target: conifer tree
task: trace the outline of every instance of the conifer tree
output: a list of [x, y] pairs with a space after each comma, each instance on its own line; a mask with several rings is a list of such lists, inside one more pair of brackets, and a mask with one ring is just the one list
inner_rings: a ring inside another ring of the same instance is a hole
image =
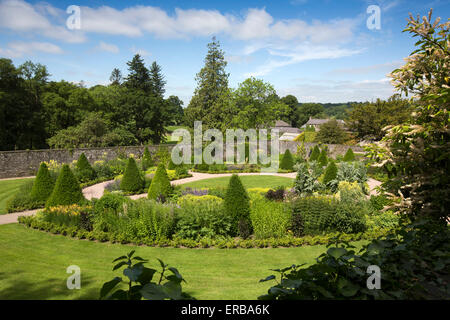
[[324, 148], [321, 152], [317, 160], [322, 167], [326, 166], [328, 162], [326, 149]]
[[130, 157], [128, 160], [126, 168], [124, 172], [123, 177], [120, 184], [120, 189], [127, 192], [136, 192], [142, 189], [144, 184], [144, 181], [134, 159], [135, 158]]
[[157, 199], [163, 197], [167, 197], [171, 193], [172, 189], [164, 164], [160, 163], [157, 168], [156, 172], [151, 182], [148, 192], [148, 199]]
[[84, 199], [84, 197], [78, 181], [68, 165], [64, 164], [62, 167], [54, 188], [51, 194], [46, 203], [46, 207], [49, 207], [61, 205], [67, 205], [79, 203]]
[[316, 144], [312, 151], [309, 158], [310, 161], [317, 161], [317, 160], [320, 155], [320, 151], [318, 146]]
[[353, 152], [352, 148], [349, 147], [346, 152], [344, 156], [343, 160], [347, 162], [350, 162], [355, 160], [355, 156]]
[[281, 169], [286, 170], [293, 170], [294, 160], [291, 153], [289, 149], [287, 149], [284, 154], [281, 161], [280, 166]]
[[233, 230], [240, 236], [244, 238], [248, 237], [251, 232], [250, 205], [249, 197], [238, 175], [233, 173], [229, 182], [226, 192], [224, 201], [225, 209], [227, 215], [231, 216], [233, 220]]
[[44, 204], [51, 194], [53, 190], [55, 183], [50, 173], [46, 164], [43, 161], [40, 165], [36, 178], [35, 178], [31, 192], [31, 198], [35, 201]]

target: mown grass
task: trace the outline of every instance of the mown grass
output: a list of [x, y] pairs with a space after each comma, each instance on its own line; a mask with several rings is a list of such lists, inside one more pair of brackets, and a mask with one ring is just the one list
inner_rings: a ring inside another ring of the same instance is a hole
[[[0, 299], [97, 299], [102, 284], [116, 276], [121, 276], [120, 271], [112, 272], [112, 260], [134, 249], [138, 255], [150, 260], [149, 266], [158, 267], [157, 257], [172, 266], [177, 267], [188, 283], [184, 285], [185, 290], [198, 299], [255, 299], [266, 292], [272, 283], [259, 283], [258, 281], [273, 273], [269, 269], [284, 267], [292, 264], [313, 263], [315, 258], [326, 250], [325, 246], [312, 246], [296, 248], [234, 249], [216, 249], [158, 248], [93, 242], [85, 240], [79, 240], [59, 235], [53, 235], [16, 224], [0, 225]], [[72, 264], [81, 267], [81, 290], [69, 290], [66, 286], [67, 277], [66, 268]]]
[[[292, 187], [294, 179], [285, 177], [265, 175], [256, 175], [250, 176], [239, 176], [245, 188], [255, 188], [259, 187], [264, 188], [275, 188], [279, 186]], [[229, 176], [225, 177], [220, 177], [201, 180], [187, 183], [182, 185], [182, 188], [208, 188], [223, 187], [227, 187], [230, 177]]]
[[0, 180], [0, 214], [6, 214], [6, 205], [9, 199], [17, 193], [21, 185], [25, 182], [33, 178], [23, 178], [25, 179], [4, 180]]

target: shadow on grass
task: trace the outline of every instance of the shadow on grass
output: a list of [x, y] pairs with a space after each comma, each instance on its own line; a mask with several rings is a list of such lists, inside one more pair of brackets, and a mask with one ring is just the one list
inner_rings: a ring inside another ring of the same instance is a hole
[[67, 277], [63, 278], [47, 278], [43, 281], [36, 277], [35, 281], [31, 281], [23, 277], [24, 272], [19, 270], [13, 273], [0, 273], [0, 300], [72, 300], [87, 300], [98, 299], [99, 295], [100, 289], [95, 287], [89, 288], [93, 282], [91, 278], [81, 275], [81, 289], [75, 289], [71, 290], [67, 288], [66, 280], [71, 275], [67, 273]]

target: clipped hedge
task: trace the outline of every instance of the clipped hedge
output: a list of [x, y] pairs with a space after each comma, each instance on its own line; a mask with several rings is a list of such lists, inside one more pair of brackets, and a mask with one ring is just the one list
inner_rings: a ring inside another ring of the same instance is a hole
[[323, 183], [326, 184], [333, 180], [335, 180], [337, 176], [337, 173], [338, 169], [334, 161], [331, 160], [326, 169], [324, 174]]
[[353, 151], [352, 148], [348, 148], [344, 156], [343, 161], [348, 162], [355, 161], [355, 156]]
[[164, 164], [160, 163], [157, 168], [155, 175], [152, 180], [151, 184], [148, 191], [148, 199], [157, 199], [162, 196], [167, 197], [172, 191], [172, 187], [169, 180]]
[[83, 182], [87, 182], [93, 180], [97, 178], [97, 174], [88, 161], [84, 153], [81, 153], [78, 160], [77, 160], [75, 168], [75, 174], [77, 177], [80, 183]]
[[81, 188], [75, 176], [72, 172], [67, 164], [64, 164], [57, 179], [55, 186], [51, 194], [46, 203], [46, 207], [61, 205], [68, 205], [78, 203], [85, 199], [84, 198]]
[[291, 153], [289, 149], [287, 149], [284, 154], [281, 161], [280, 166], [281, 169], [284, 170], [293, 170], [294, 160]]
[[320, 166], [324, 167], [327, 166], [328, 162], [327, 153], [325, 149], [323, 149], [320, 154], [317, 160], [319, 162]]
[[142, 189], [144, 185], [144, 181], [134, 159], [135, 158], [130, 157], [128, 160], [126, 168], [122, 179], [120, 185], [121, 190], [122, 190], [126, 192], [136, 192]]
[[249, 197], [238, 175], [233, 174], [230, 179], [225, 196], [224, 202], [225, 208], [226, 213], [233, 218], [233, 228], [236, 233], [243, 238], [247, 238], [251, 233], [251, 229], [252, 227], [250, 217], [250, 204]]
[[28, 227], [56, 234], [94, 241], [126, 244], [143, 245], [155, 247], [173, 247], [177, 248], [181, 247], [192, 248], [208, 248], [212, 247], [220, 249], [241, 248], [260, 248], [293, 247], [298, 247], [310, 245], [325, 245], [333, 243], [376, 239], [385, 236], [392, 231], [381, 229], [368, 232], [352, 234], [346, 234], [332, 233], [324, 235], [315, 236], [293, 237], [262, 239], [239, 239], [233, 238], [217, 240], [213, 239], [202, 239], [198, 240], [188, 239], [164, 239], [154, 240], [150, 238], [144, 239], [138, 239], [126, 237], [122, 234], [112, 234], [100, 231], [88, 231], [74, 227], [67, 227], [40, 220], [36, 217], [30, 216], [19, 216], [18, 222]]
[[317, 161], [319, 156], [320, 156], [320, 150], [318, 146], [316, 144], [312, 151], [309, 158], [309, 161]]
[[36, 202], [44, 204], [50, 196], [52, 192], [55, 185], [55, 182], [48, 169], [47, 165], [43, 161], [40, 165], [37, 175], [34, 181], [32, 189], [30, 195], [32, 200]]
[[142, 167], [142, 170], [145, 171], [149, 168], [153, 166], [154, 164], [154, 162], [148, 149], [148, 147], [145, 147], [141, 163]]

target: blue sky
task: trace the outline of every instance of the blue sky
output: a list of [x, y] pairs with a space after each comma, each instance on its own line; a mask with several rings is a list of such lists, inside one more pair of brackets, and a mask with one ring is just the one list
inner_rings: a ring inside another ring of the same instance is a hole
[[[111, 70], [117, 66], [125, 76], [127, 72], [126, 62], [139, 52], [149, 66], [155, 60], [161, 65], [167, 82], [166, 95], [178, 95], [187, 106], [196, 85], [194, 76], [201, 69], [211, 36], [216, 36], [226, 54], [230, 76], [230, 86], [235, 87], [249, 76], [255, 76], [271, 83], [281, 97], [292, 93], [302, 102], [330, 102], [363, 101], [389, 97], [393, 92], [387, 74], [402, 64], [403, 59], [413, 50], [415, 40], [406, 33], [402, 33], [409, 13], [424, 15], [433, 7], [435, 17], [449, 18], [450, 0], [419, 1], [395, 0], [347, 0], [223, 1], [46, 1], [0, 0], [0, 57], [9, 57], [17, 66], [27, 60], [44, 64], [48, 67], [52, 79], [76, 82], [83, 80], [87, 85], [108, 84]], [[65, 12], [70, 5], [80, 6], [80, 29], [72, 30], [66, 27], [66, 20], [71, 15]], [[372, 4], [380, 7], [380, 29], [369, 29], [366, 22], [370, 15], [366, 10]]]

